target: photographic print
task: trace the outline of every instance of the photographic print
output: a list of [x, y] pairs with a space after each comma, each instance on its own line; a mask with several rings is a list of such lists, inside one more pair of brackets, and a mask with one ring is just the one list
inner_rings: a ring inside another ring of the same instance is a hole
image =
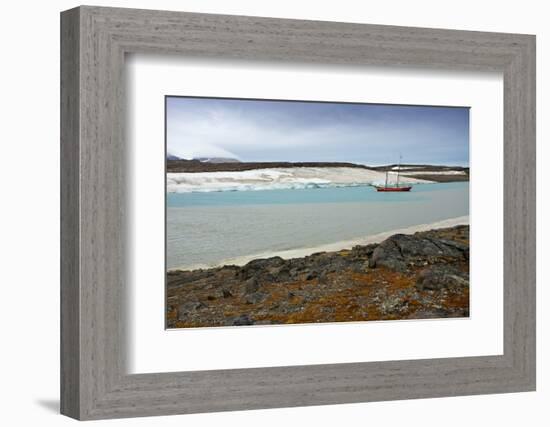
[[183, 328], [451, 318], [469, 317], [469, 107], [461, 107], [173, 96], [165, 96], [166, 191], [166, 328]]

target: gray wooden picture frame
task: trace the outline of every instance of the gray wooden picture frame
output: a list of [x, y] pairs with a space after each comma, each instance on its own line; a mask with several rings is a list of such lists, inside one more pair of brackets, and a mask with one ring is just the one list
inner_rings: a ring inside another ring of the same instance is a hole
[[[526, 391], [535, 389], [535, 36], [525, 35], [219, 15], [82, 6], [61, 13], [61, 413], [81, 420], [313, 405]], [[504, 318], [503, 355], [436, 359], [144, 374], [127, 374], [126, 363], [125, 287], [127, 274], [126, 251], [125, 97], [124, 68], [125, 54], [135, 52], [200, 57], [256, 59], [318, 64], [411, 66], [455, 70], [490, 70], [504, 73]]]

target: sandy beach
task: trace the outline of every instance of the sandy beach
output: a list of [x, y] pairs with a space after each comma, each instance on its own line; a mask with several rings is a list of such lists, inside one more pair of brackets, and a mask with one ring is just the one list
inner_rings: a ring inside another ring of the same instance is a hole
[[244, 256], [225, 259], [218, 263], [208, 264], [196, 264], [180, 268], [174, 268], [169, 270], [178, 270], [182, 269], [189, 270], [207, 269], [230, 265], [242, 266], [253, 260], [274, 257], [280, 257], [284, 259], [301, 258], [319, 252], [328, 252], [339, 251], [345, 249], [350, 249], [354, 246], [361, 245], [365, 245], [382, 242], [389, 237], [396, 234], [411, 234], [418, 232], [441, 229], [461, 225], [469, 225], [469, 216], [461, 216], [427, 224], [421, 224], [409, 227], [397, 229], [349, 240], [341, 241], [319, 246], [293, 249], [291, 250], [272, 252], [265, 252]]

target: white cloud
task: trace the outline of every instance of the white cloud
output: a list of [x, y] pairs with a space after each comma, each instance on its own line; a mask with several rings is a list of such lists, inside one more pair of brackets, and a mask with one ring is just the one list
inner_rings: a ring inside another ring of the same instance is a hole
[[373, 164], [395, 163], [401, 153], [405, 162], [417, 163], [445, 161], [454, 148], [464, 148], [463, 138], [438, 125], [438, 120], [428, 123], [417, 120], [395, 120], [379, 117], [344, 115], [340, 112], [316, 116], [305, 110], [284, 111], [279, 103], [276, 109], [261, 108], [248, 103], [246, 110], [233, 103], [221, 108], [219, 104], [203, 105], [190, 104], [185, 108], [174, 108], [168, 110], [167, 135], [168, 152], [183, 158], [204, 157], [231, 157], [246, 161], [342, 161]]

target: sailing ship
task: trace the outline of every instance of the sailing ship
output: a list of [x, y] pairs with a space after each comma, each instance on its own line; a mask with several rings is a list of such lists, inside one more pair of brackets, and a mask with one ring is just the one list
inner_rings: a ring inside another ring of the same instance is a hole
[[412, 189], [412, 185], [400, 185], [399, 180], [400, 171], [401, 167], [401, 155], [399, 158], [399, 163], [397, 169], [397, 177], [395, 185], [388, 185], [388, 175], [389, 171], [386, 171], [385, 182], [384, 186], [380, 186], [374, 185], [374, 186], [378, 192], [407, 192]]

